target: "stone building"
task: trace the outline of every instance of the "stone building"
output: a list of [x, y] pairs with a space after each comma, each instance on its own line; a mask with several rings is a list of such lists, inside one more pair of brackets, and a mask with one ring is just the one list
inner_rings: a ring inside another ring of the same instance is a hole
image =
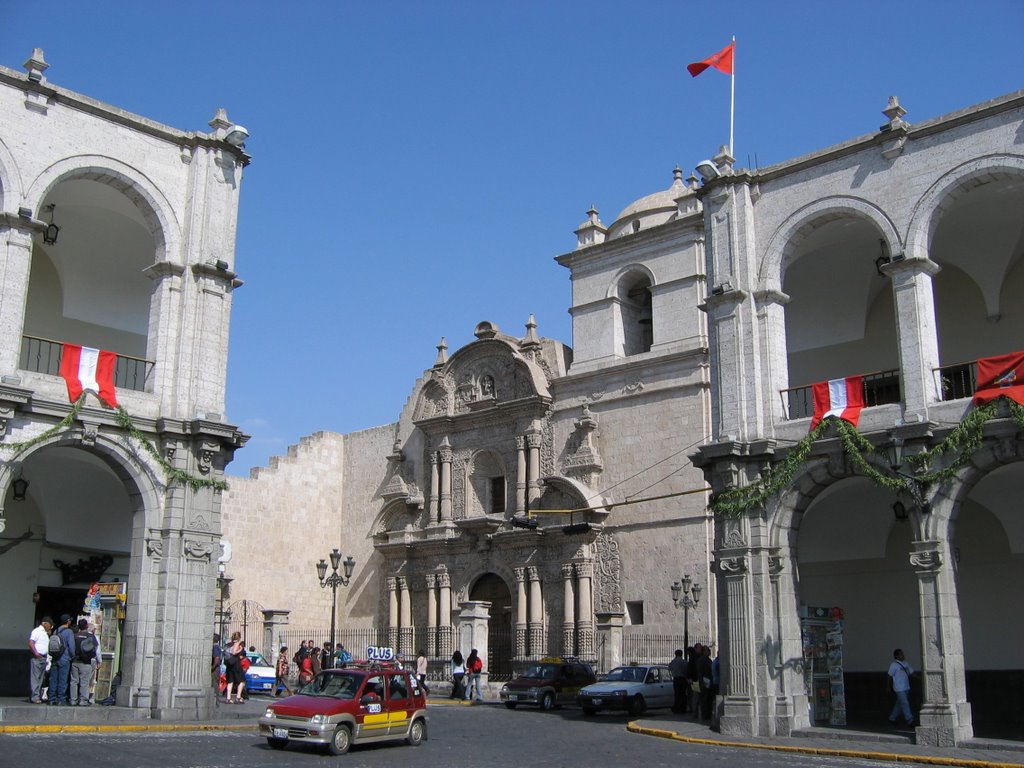
[[[1024, 489], [1024, 422], [1016, 404], [1002, 401], [985, 411], [972, 406], [977, 360], [1024, 349], [1024, 312], [1016, 299], [1024, 286], [1024, 91], [920, 123], [908, 122], [897, 99], [890, 99], [879, 131], [757, 172], [734, 169], [726, 152], [704, 167], [707, 178], [698, 195], [704, 207], [710, 294], [705, 302], [712, 352], [712, 438], [697, 457], [714, 489], [719, 519], [715, 545], [724, 676], [723, 732], [784, 735], [817, 719], [883, 722], [888, 713], [884, 675], [897, 646], [922, 676], [916, 736], [919, 742], [950, 744], [980, 733], [1020, 733], [1024, 676], [1023, 619], [1016, 600], [1001, 597], [1024, 577], [1024, 524], [1017, 500]], [[831, 424], [809, 440], [812, 383], [860, 376], [865, 403], [856, 432]], [[835, 631], [822, 687], [805, 685], [814, 608], [827, 608]], [[901, 445], [911, 460], [886, 455]]]
[[[79, 616], [92, 582], [105, 583], [89, 615], [101, 625], [101, 690], [108, 692], [113, 674], [121, 672], [117, 703], [148, 709], [157, 717], [203, 716], [212, 704], [209, 659], [220, 534], [222, 469], [246, 438], [223, 420], [229, 320], [233, 290], [241, 284], [233, 271], [236, 215], [242, 170], [249, 160], [240, 145], [244, 137], [220, 110], [205, 133], [176, 130], [50, 83], [43, 52], [37, 48], [20, 73], [0, 66], [0, 437], [0, 580], [5, 586], [0, 608], [0, 682], [6, 695], [25, 695], [28, 678], [27, 634], [44, 614]], [[67, 343], [115, 353], [116, 410], [90, 394], [74, 405], [59, 371]]]

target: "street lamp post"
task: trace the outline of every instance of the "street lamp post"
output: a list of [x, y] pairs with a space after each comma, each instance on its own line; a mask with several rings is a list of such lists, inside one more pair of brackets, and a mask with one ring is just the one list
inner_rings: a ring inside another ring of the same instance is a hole
[[694, 582], [687, 573], [681, 581], [674, 582], [671, 587], [675, 607], [682, 607], [684, 611], [684, 648], [689, 648], [688, 629], [688, 614], [690, 609], [698, 605], [702, 589], [700, 585]]
[[327, 576], [328, 564], [322, 557], [316, 565], [317, 571], [321, 588], [332, 587], [332, 602], [330, 640], [332, 651], [336, 646], [335, 642], [336, 636], [336, 603], [338, 586], [348, 586], [356, 561], [350, 556], [346, 556], [343, 565], [344, 575], [339, 574], [338, 569], [342, 564], [340, 551], [336, 547], [329, 555], [332, 571], [331, 575]]

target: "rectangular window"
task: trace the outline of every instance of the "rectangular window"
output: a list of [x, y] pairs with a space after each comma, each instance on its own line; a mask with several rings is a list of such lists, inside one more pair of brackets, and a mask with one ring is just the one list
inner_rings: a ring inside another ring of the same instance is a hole
[[505, 512], [506, 506], [506, 493], [505, 478], [502, 476], [490, 478], [490, 513], [500, 514]]
[[644, 624], [644, 605], [643, 601], [626, 601], [626, 609], [630, 625], [640, 625]]

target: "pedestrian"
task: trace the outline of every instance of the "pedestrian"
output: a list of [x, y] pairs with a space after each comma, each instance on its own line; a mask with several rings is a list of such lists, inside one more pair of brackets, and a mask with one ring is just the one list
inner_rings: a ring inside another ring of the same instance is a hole
[[718, 704], [717, 699], [720, 689], [720, 657], [717, 649], [712, 664], [712, 689], [713, 697], [712, 730], [717, 732], [720, 731], [720, 721]]
[[424, 690], [425, 695], [429, 695], [430, 691], [426, 682], [426, 678], [428, 669], [428, 662], [424, 651], [422, 649], [418, 651], [415, 663], [415, 670], [416, 678], [420, 687]]
[[308, 658], [311, 660], [311, 668], [314, 676], [322, 670], [321, 649], [319, 646], [310, 646]]
[[69, 692], [70, 672], [74, 643], [74, 635], [71, 629], [72, 618], [67, 614], [63, 614], [60, 618], [60, 624], [55, 634], [60, 638], [60, 647], [56, 649], [52, 642], [49, 650], [52, 661], [51, 677], [49, 691], [49, 704], [57, 706], [70, 704]]
[[888, 671], [888, 689], [895, 694], [896, 699], [888, 721], [895, 726], [898, 716], [902, 715], [907, 725], [913, 728], [914, 720], [909, 701], [910, 683], [910, 678], [914, 671], [910, 664], [906, 662], [902, 649], [896, 648], [893, 653], [894, 660], [890, 665]]
[[338, 643], [335, 653], [337, 661], [336, 666], [343, 667], [352, 661], [352, 656], [342, 643]]
[[464, 680], [466, 672], [466, 668], [463, 656], [459, 650], [455, 650], [451, 657], [450, 668], [452, 679], [452, 690], [450, 698], [462, 700], [465, 696]]
[[42, 691], [45, 684], [48, 655], [49, 638], [53, 627], [53, 620], [48, 616], [44, 616], [40, 623], [30, 634], [28, 645], [32, 655], [30, 662], [30, 701], [34, 704], [42, 704]]
[[709, 646], [703, 646], [701, 656], [698, 661], [699, 686], [700, 694], [700, 718], [706, 721], [711, 719], [713, 706], [712, 675], [712, 667], [711, 650]]
[[401, 652], [396, 652], [394, 658], [394, 663], [397, 669], [403, 669], [403, 656]]
[[240, 632], [236, 631], [232, 634], [230, 643], [225, 653], [225, 662], [227, 683], [225, 691], [225, 700], [227, 704], [241, 703], [245, 685], [245, 678], [242, 666], [242, 658], [245, 654]]
[[80, 618], [77, 624], [77, 630], [74, 636], [73, 654], [70, 672], [70, 680], [69, 697], [71, 706], [89, 706], [89, 685], [91, 684], [98, 650], [98, 641], [95, 635], [89, 629], [88, 619]]
[[469, 683], [467, 687], [466, 699], [481, 702], [483, 701], [481, 689], [482, 661], [478, 654], [477, 649], [473, 648], [469, 656], [466, 661], [466, 673], [468, 677]]
[[225, 671], [224, 668], [223, 649], [221, 643], [221, 636], [218, 632], [213, 635], [213, 640], [211, 662], [211, 672], [212, 684], [217, 695], [223, 690], [221, 678]]
[[304, 686], [313, 680], [314, 676], [312, 665], [312, 655], [306, 655], [300, 658], [297, 682], [298, 686]]
[[672, 675], [673, 687], [673, 704], [672, 711], [677, 714], [682, 714], [687, 712], [687, 664], [684, 658], [682, 648], [675, 651], [674, 657], [669, 663], [668, 667]]
[[699, 705], [700, 695], [698, 663], [703, 651], [700, 643], [697, 643], [686, 649], [687, 667], [688, 695], [688, 702], [687, 707], [689, 711], [693, 715], [695, 719], [699, 719]]
[[275, 672], [274, 697], [280, 697], [282, 689], [291, 697], [292, 691], [288, 684], [288, 680], [290, 669], [287, 652], [289, 647], [285, 646], [281, 646], [279, 654], [277, 658]]
[[330, 641], [325, 641], [323, 644], [323, 649], [321, 652], [321, 669], [331, 669], [334, 665], [335, 657], [332, 649], [332, 645]]
[[102, 664], [103, 658], [98, 639], [97, 626], [93, 623], [88, 623], [88, 631], [96, 635], [97, 639], [96, 647], [94, 657], [90, 660], [91, 671], [90, 681], [88, 687], [88, 694], [87, 701], [89, 705], [95, 704], [95, 690], [99, 675], [99, 670]]

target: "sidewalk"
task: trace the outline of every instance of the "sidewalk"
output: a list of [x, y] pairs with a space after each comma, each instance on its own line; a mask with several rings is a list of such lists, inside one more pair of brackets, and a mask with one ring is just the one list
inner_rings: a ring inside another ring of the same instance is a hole
[[958, 748], [915, 745], [910, 731], [879, 732], [832, 728], [809, 728], [794, 732], [790, 737], [729, 736], [714, 732], [706, 725], [683, 716], [669, 714], [662, 719], [644, 718], [629, 723], [626, 729], [634, 733], [671, 739], [688, 743], [828, 756], [859, 758], [879, 761], [979, 768], [1024, 768], [1024, 742], [989, 739], [974, 739]]

